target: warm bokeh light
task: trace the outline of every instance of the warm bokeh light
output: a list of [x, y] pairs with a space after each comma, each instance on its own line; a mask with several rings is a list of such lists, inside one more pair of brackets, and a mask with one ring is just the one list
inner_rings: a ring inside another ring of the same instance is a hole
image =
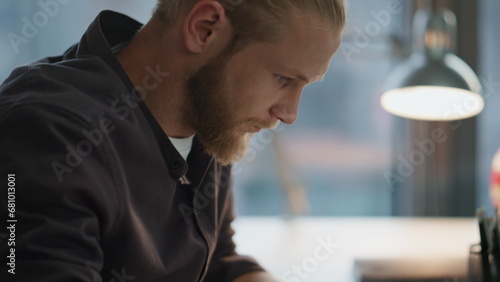
[[484, 102], [482, 98], [479, 94], [467, 90], [449, 87], [433, 86], [415, 86], [396, 89], [387, 92], [382, 95], [381, 102], [383, 108], [387, 111], [395, 115], [407, 118], [421, 120], [426, 120], [445, 121], [463, 119], [477, 115], [484, 109]]

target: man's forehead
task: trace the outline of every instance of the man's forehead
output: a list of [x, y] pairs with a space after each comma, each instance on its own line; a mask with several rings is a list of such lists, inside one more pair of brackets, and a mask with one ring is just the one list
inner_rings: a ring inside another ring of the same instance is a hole
[[284, 41], [275, 45], [271, 45], [265, 49], [265, 55], [271, 64], [275, 67], [283, 69], [286, 73], [293, 74], [296, 78], [301, 80], [308, 84], [322, 79], [328, 70], [332, 58], [340, 46], [340, 38], [336, 38], [328, 31], [322, 31], [315, 34], [308, 38], [311, 41], [301, 42], [297, 42], [293, 39]]

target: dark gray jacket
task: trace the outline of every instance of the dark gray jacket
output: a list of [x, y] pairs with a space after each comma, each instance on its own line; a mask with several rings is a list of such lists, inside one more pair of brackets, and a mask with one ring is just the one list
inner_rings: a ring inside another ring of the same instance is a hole
[[[244, 273], [261, 269], [253, 260], [236, 255], [230, 225], [233, 219], [230, 185], [230, 168], [221, 166], [205, 153], [195, 138], [192, 150], [186, 162], [175, 149], [147, 108], [112, 52], [111, 47], [130, 40], [141, 27], [139, 23], [121, 14], [107, 11], [101, 13], [91, 25], [80, 41], [60, 57], [48, 58], [16, 69], [0, 87], [0, 178], [4, 179], [0, 195], [1, 205], [0, 213], [3, 237], [0, 246], [0, 275], [1, 281], [35, 281], [39, 282], [72, 281], [218, 281], [228, 281]], [[162, 80], [167, 75], [156, 66], [150, 66], [143, 86], [146, 90]], [[14, 175], [13, 189], [8, 190], [7, 179], [9, 174]], [[7, 271], [15, 267], [15, 276]], [[14, 229], [14, 240], [9, 240]], [[14, 264], [8, 264], [15, 255]], [[5, 229], [13, 224], [15, 228]]]

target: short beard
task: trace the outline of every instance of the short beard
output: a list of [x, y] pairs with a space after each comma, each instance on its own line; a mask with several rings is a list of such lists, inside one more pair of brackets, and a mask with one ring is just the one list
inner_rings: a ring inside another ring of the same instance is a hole
[[231, 57], [229, 52], [220, 56], [211, 62], [202, 67], [198, 72], [190, 76], [187, 82], [187, 87], [192, 103], [192, 108], [194, 112], [188, 113], [189, 119], [197, 133], [197, 138], [203, 146], [206, 153], [213, 157], [223, 165], [228, 165], [239, 160], [244, 157], [248, 146], [248, 142], [254, 134], [239, 132], [237, 127], [242, 125], [242, 121], [237, 119], [234, 108], [236, 105], [231, 105], [231, 94], [226, 83], [225, 76], [226, 67]]

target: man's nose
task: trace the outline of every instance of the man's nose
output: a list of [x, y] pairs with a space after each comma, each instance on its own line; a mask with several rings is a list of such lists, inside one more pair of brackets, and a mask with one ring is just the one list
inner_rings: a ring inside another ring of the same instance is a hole
[[298, 114], [298, 109], [300, 102], [302, 94], [302, 89], [298, 89], [290, 93], [284, 97], [279, 106], [276, 114], [278, 119], [280, 119], [283, 123], [288, 124], [293, 124], [297, 120]]

